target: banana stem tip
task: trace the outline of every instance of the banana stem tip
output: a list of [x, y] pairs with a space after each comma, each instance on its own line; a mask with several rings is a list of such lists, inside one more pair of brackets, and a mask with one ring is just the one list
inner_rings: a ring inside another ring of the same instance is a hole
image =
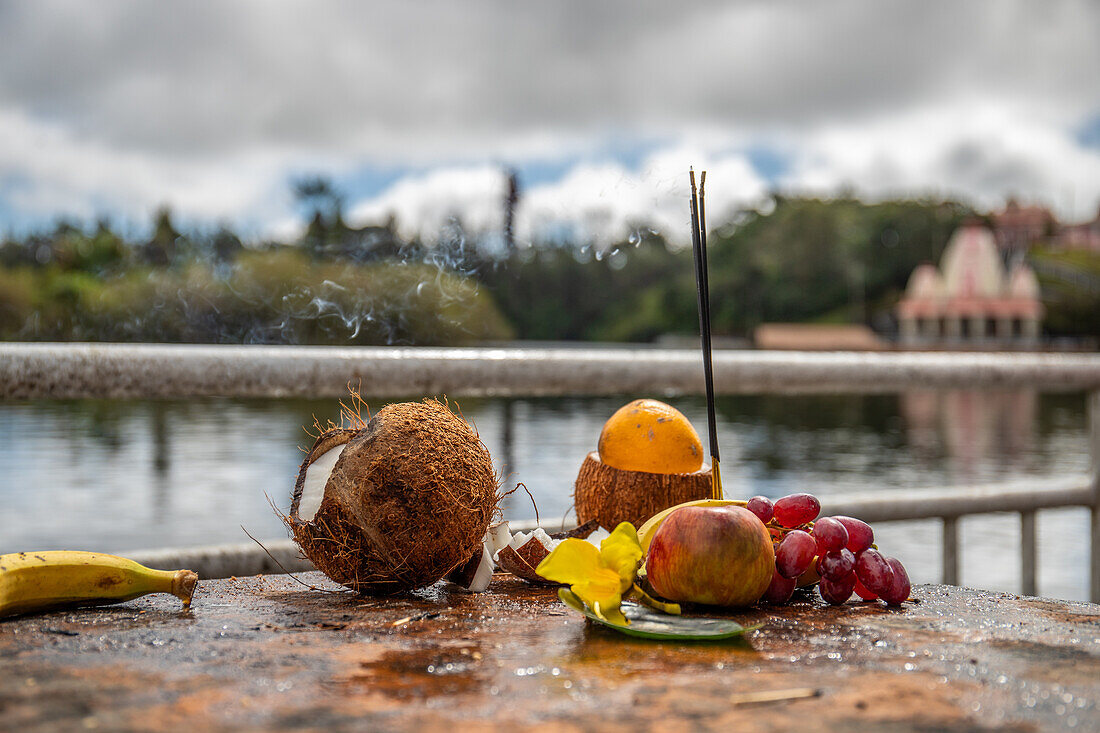
[[195, 591], [197, 587], [198, 576], [195, 572], [188, 570], [178, 570], [173, 581], [172, 594], [182, 601], [184, 610], [189, 608]]

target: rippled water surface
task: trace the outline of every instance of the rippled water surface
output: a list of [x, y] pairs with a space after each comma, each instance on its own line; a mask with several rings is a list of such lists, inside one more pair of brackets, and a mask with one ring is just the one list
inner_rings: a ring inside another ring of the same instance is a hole
[[[338, 415], [335, 402], [214, 400], [110, 401], [0, 403], [0, 494], [6, 511], [0, 514], [0, 551], [59, 548], [112, 551], [246, 541], [242, 526], [261, 539], [286, 536], [267, 498], [285, 509], [303, 447], [310, 443], [301, 426]], [[727, 496], [781, 495], [802, 489], [822, 495], [862, 491], [903, 492], [918, 488], [1084, 474], [1089, 468], [1087, 419], [1083, 395], [1039, 395], [1017, 392], [927, 392], [896, 396], [727, 397], [717, 406]], [[521, 481], [530, 489], [542, 517], [561, 517], [570, 510], [572, 482], [586, 453], [594, 449], [602, 423], [627, 398], [460, 400], [462, 411], [476, 426], [511, 487]], [[1087, 597], [1088, 513], [1083, 509], [1050, 510], [1039, 514], [1039, 592], [1044, 595], [1073, 599]], [[966, 518], [961, 524], [962, 584], [993, 589], [1019, 591], [1019, 519], [1016, 514]], [[905, 561], [915, 582], [940, 581], [940, 530], [937, 522], [911, 522], [877, 526], [879, 544]], [[512, 518], [534, 517], [531, 500], [521, 489], [506, 500], [505, 513]], [[670, 399], [701, 428], [707, 423], [702, 399]]]

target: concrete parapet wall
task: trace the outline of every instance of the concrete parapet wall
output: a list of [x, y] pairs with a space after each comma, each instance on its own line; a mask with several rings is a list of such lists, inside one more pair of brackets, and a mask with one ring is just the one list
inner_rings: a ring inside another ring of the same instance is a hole
[[[333, 397], [346, 394], [349, 382], [366, 395], [377, 397], [437, 394], [468, 395], [699, 394], [704, 390], [700, 352], [693, 350], [644, 348], [486, 348], [235, 346], [135, 344], [50, 344], [0, 343], [0, 400], [96, 398], [261, 397]], [[715, 388], [719, 394], [826, 392], [843, 393], [897, 392], [915, 388], [1034, 388], [1044, 391], [1090, 391], [1100, 389], [1100, 355], [1019, 353], [900, 353], [720, 351], [714, 353]]]

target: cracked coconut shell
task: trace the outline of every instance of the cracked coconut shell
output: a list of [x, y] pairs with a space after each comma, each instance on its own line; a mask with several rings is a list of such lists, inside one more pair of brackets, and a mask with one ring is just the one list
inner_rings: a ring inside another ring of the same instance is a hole
[[[498, 507], [498, 484], [489, 453], [468, 423], [438, 401], [426, 400], [420, 403], [397, 403], [384, 407], [360, 429], [335, 428], [320, 435], [300, 468], [286, 522], [302, 552], [331, 579], [355, 591], [370, 594], [393, 594], [432, 584], [480, 550], [485, 533]], [[319, 476], [308, 471], [317, 462]]]
[[597, 452], [592, 452], [584, 459], [574, 486], [574, 497], [577, 519], [580, 524], [594, 519], [602, 528], [612, 531], [620, 522], [630, 522], [637, 528], [657, 513], [677, 504], [711, 497], [712, 483], [710, 466], [705, 466], [699, 471], [683, 474], [672, 473], [666, 474], [618, 469], [603, 463]]

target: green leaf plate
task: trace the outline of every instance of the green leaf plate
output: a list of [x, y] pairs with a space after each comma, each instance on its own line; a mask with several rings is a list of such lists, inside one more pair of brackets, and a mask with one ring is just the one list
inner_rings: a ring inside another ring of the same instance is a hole
[[692, 641], [713, 641], [741, 636], [746, 632], [758, 629], [760, 625], [745, 627], [731, 620], [714, 618], [666, 615], [629, 601], [624, 601], [621, 606], [622, 613], [631, 621], [628, 626], [619, 625], [600, 618], [590, 611], [580, 599], [567, 588], [559, 588], [558, 594], [563, 603], [592, 621], [627, 635], [646, 639]]

